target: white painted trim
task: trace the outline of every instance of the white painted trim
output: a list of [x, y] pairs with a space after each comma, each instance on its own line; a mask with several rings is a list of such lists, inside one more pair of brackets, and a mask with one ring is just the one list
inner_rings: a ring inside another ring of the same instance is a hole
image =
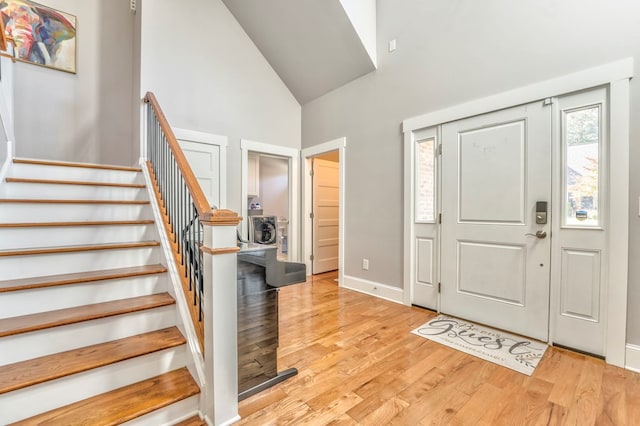
[[379, 298], [393, 302], [403, 304], [403, 290], [399, 288], [351, 276], [343, 275], [342, 287], [370, 295]]
[[228, 137], [220, 135], [185, 129], [179, 128], [172, 128], [176, 139], [209, 144], [227, 147], [228, 145]]
[[629, 144], [630, 110], [630, 83], [628, 77], [623, 79], [611, 82], [609, 94], [610, 100], [609, 110], [610, 118], [610, 155], [609, 159], [610, 171], [608, 194], [609, 194], [609, 259], [608, 278], [606, 348], [606, 362], [621, 367], [625, 365], [627, 318], [628, 261], [629, 219]]
[[[2, 63], [2, 80], [0, 83], [0, 120], [8, 141], [15, 141], [14, 124], [14, 67], [13, 60], [3, 56], [0, 60]], [[7, 53], [13, 54], [13, 47], [9, 44], [8, 47]]]
[[[300, 150], [295, 148], [286, 147], [241, 139], [241, 210], [240, 215], [245, 216], [248, 210], [247, 199], [247, 185], [248, 153], [249, 151], [285, 157], [289, 157], [289, 236], [288, 240], [289, 256], [289, 260], [294, 261], [299, 261], [300, 221], [300, 209], [299, 205], [300, 193]], [[248, 229], [248, 220], [243, 220], [240, 225], [242, 236], [247, 235]]]
[[631, 78], [634, 70], [633, 58], [627, 58], [596, 67], [529, 85], [519, 88], [454, 106], [448, 108], [403, 120], [403, 131], [407, 132], [453, 121], [472, 116], [523, 104], [550, 97], [610, 83], [616, 81]]
[[12, 141], [7, 141], [6, 144], [7, 145], [6, 150], [6, 156], [5, 160], [0, 169], [0, 186], [4, 182], [9, 170], [11, 164], [13, 159], [13, 145]]
[[196, 372], [196, 379], [202, 389], [205, 385], [205, 373], [204, 358], [199, 346], [197, 334], [193, 325], [190, 314], [184, 294], [178, 270], [175, 264], [169, 241], [165, 231], [162, 226], [163, 221], [155, 194], [151, 189], [153, 187], [146, 164], [146, 160], [142, 157], [139, 162], [142, 169], [147, 191], [149, 197], [156, 229], [159, 237], [169, 280], [172, 286], [172, 292], [175, 298], [178, 312], [183, 328], [186, 333], [187, 343], [193, 362], [193, 366]]
[[[219, 426], [229, 426], [241, 420], [241, 418], [239, 415], [225, 422], [220, 424]], [[202, 419], [210, 426], [214, 426], [214, 424], [209, 417], [205, 415]]]
[[631, 344], [626, 344], [626, 359], [625, 368], [628, 370], [633, 371], [640, 374], [640, 346], [635, 345]]
[[306, 269], [308, 273], [313, 270], [310, 257], [313, 251], [312, 244], [312, 222], [310, 218], [310, 214], [312, 210], [312, 181], [310, 176], [311, 164], [311, 157], [333, 151], [338, 150], [339, 154], [339, 244], [338, 277], [339, 286], [343, 286], [344, 279], [345, 241], [346, 181], [346, 136], [311, 147], [303, 149], [301, 155], [304, 161], [303, 168], [304, 195], [303, 196], [304, 201], [303, 212], [304, 232], [303, 237], [304, 242], [303, 249], [303, 260], [306, 265]]
[[220, 184], [219, 189], [220, 199], [218, 208], [223, 209], [227, 209], [227, 157], [228, 137], [224, 136], [197, 131], [179, 128], [172, 128], [176, 139], [180, 140], [219, 146], [219, 164]]
[[415, 165], [413, 144], [415, 139], [414, 132], [404, 132], [404, 183], [403, 187], [404, 191], [404, 213], [403, 234], [404, 238], [403, 269], [403, 304], [409, 306], [411, 305], [415, 280], [415, 267], [416, 263], [415, 256], [415, 225], [414, 221], [415, 211]]

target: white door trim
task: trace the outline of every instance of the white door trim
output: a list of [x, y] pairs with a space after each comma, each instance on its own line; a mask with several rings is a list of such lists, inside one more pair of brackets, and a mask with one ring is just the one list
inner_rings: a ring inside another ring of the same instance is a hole
[[212, 145], [217, 145], [219, 148], [219, 154], [220, 194], [220, 204], [218, 208], [223, 209], [227, 209], [227, 157], [228, 137], [197, 131], [179, 128], [172, 128], [176, 139]]
[[[300, 233], [299, 218], [299, 205], [300, 159], [300, 150], [292, 148], [241, 139], [241, 216], [246, 217], [248, 207], [247, 202], [247, 178], [248, 156], [249, 151], [285, 157], [289, 158], [289, 225], [290, 223], [288, 240], [289, 258], [292, 261], [299, 261], [299, 237]], [[248, 229], [247, 219], [240, 222], [242, 235], [247, 235]]]
[[338, 150], [339, 154], [339, 181], [340, 189], [339, 212], [339, 256], [338, 265], [339, 269], [338, 274], [339, 286], [344, 286], [344, 264], [345, 242], [345, 169], [346, 136], [330, 141], [301, 150], [301, 155], [304, 161], [304, 180], [304, 205], [303, 209], [304, 231], [303, 260], [307, 266], [307, 271], [312, 271], [310, 257], [312, 253], [312, 224], [310, 218], [310, 214], [312, 210], [312, 194], [310, 173], [311, 167], [311, 157], [332, 151]]
[[[543, 99], [608, 84], [610, 95], [610, 164], [616, 164], [611, 169], [609, 188], [616, 188], [615, 192], [609, 189], [610, 232], [609, 237], [610, 262], [608, 276], [606, 351], [606, 362], [621, 367], [625, 366], [627, 313], [628, 263], [629, 179], [629, 139], [630, 109], [629, 80], [633, 75], [634, 64], [633, 57], [533, 84], [441, 110], [404, 120], [405, 145], [412, 140], [414, 131], [456, 120]], [[404, 191], [405, 224], [404, 253], [405, 273], [404, 280], [405, 304], [407, 299], [407, 289], [410, 284], [408, 271], [414, 269], [414, 259], [410, 256], [411, 252], [408, 227], [412, 226], [412, 222], [407, 222], [407, 212], [411, 212], [411, 199], [413, 195], [407, 185], [407, 175], [410, 171], [405, 168]]]
[[633, 58], [627, 58], [622, 60], [533, 84], [454, 106], [444, 109], [403, 120], [403, 132], [408, 132], [449, 122], [464, 118], [531, 102], [549, 97], [557, 96], [622, 80], [628, 79], [633, 76]]

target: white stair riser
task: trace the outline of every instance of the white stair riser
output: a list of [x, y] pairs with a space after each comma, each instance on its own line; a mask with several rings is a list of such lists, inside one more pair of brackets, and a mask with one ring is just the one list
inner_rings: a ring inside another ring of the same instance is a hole
[[6, 318], [73, 307], [160, 293], [167, 291], [167, 282], [166, 274], [157, 274], [143, 277], [109, 280], [97, 282], [51, 287], [36, 289], [3, 293], [0, 296], [0, 318]]
[[177, 316], [175, 306], [171, 305], [163, 307], [93, 320], [5, 337], [0, 338], [0, 365], [6, 365], [25, 360], [109, 341], [166, 328], [176, 325]]
[[100, 186], [72, 185], [21, 183], [7, 182], [0, 187], [0, 198], [42, 199], [81, 199], [104, 200], [142, 200], [147, 198], [146, 188], [135, 188]]
[[135, 241], [148, 241], [157, 240], [158, 236], [154, 224], [147, 225], [115, 225], [81, 226], [39, 227], [9, 228], [0, 228], [0, 250], [7, 249], [18, 249], [38, 247], [80, 245], [90, 244], [121, 243]]
[[30, 203], [0, 203], [0, 223], [41, 222], [76, 221], [119, 220], [140, 220], [153, 219], [152, 211], [149, 204], [76, 204]]
[[194, 395], [194, 396], [184, 399], [168, 406], [154, 411], [148, 414], [124, 423], [120, 426], [147, 426], [151, 425], [158, 426], [169, 426], [174, 425], [178, 422], [193, 416], [197, 415], [199, 408], [199, 395]]
[[186, 360], [185, 345], [138, 357], [107, 366], [80, 373], [4, 394], [0, 400], [0, 424], [5, 424], [29, 417], [103, 393], [125, 386], [183, 367]]
[[123, 249], [100, 250], [80, 252], [0, 257], [0, 279], [5, 280], [63, 274], [137, 266], [142, 265], [160, 263], [160, 251], [159, 246], [151, 247]]
[[107, 170], [77, 167], [67, 167], [14, 163], [8, 173], [8, 177], [56, 180], [69, 180], [95, 182], [128, 183], [143, 183], [144, 179], [141, 173], [136, 172], [113, 170]]

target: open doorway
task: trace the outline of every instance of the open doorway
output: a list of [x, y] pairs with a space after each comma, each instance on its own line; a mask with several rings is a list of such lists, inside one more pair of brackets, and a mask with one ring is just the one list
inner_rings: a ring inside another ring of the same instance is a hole
[[241, 236], [250, 242], [278, 246], [278, 260], [298, 261], [298, 226], [299, 210], [298, 206], [299, 176], [299, 150], [251, 141], [241, 140], [242, 179], [241, 186], [241, 209], [246, 220], [241, 223]]
[[277, 260], [288, 260], [289, 213], [290, 209], [289, 189], [290, 185], [289, 159], [286, 157], [249, 151], [248, 156], [247, 181], [247, 205], [248, 235], [245, 236], [249, 242], [266, 245], [275, 245], [277, 249]]
[[336, 274], [339, 283], [342, 283], [344, 252], [344, 164], [345, 138], [343, 138], [303, 150], [305, 186], [305, 207], [304, 216], [305, 220], [304, 251], [308, 274], [316, 275], [332, 272]]

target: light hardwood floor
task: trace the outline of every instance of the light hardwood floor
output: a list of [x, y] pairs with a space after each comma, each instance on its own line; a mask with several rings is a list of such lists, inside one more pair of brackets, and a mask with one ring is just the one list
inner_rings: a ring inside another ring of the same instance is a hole
[[410, 334], [411, 330], [432, 318], [435, 313], [415, 307], [411, 308], [355, 292], [338, 288], [334, 274], [325, 274], [305, 283], [282, 288], [280, 294], [280, 344], [278, 364], [280, 370], [295, 366], [300, 373], [286, 382], [240, 402], [241, 425], [289, 424], [296, 425], [423, 425], [440, 424], [463, 425], [640, 425], [640, 375], [607, 365], [601, 360], [557, 348], [549, 348], [534, 374], [530, 377]]

